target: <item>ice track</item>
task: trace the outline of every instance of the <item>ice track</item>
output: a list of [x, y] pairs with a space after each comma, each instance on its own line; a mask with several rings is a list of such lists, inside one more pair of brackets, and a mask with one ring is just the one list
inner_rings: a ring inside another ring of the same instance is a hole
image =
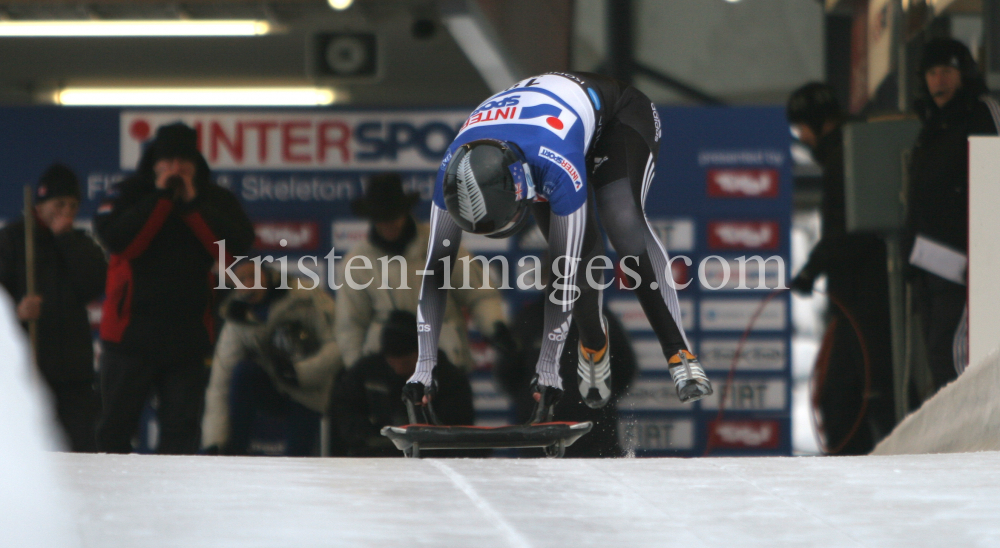
[[802, 458], [619, 459], [615, 460], [299, 459], [54, 454], [56, 466], [76, 508], [78, 528], [85, 548], [184, 547], [293, 548], [354, 546], [389, 547], [621, 547], [654, 546], [742, 548], [757, 547], [883, 547], [1000, 546], [1000, 452], [878, 457]]

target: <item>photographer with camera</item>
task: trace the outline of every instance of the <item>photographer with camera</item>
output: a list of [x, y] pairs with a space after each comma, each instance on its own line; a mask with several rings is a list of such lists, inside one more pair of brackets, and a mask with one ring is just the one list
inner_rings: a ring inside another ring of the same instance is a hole
[[226, 322], [220, 334], [212, 363], [211, 376], [205, 398], [205, 411], [202, 428], [202, 445], [207, 453], [242, 455], [250, 453], [255, 422], [260, 413], [281, 419], [285, 427], [285, 456], [306, 456], [314, 454], [322, 414], [326, 408], [335, 377], [343, 367], [339, 348], [333, 337], [334, 301], [323, 289], [299, 289], [294, 280], [282, 289], [279, 271], [244, 261], [232, 269], [242, 284], [223, 304], [221, 313]]
[[131, 453], [133, 436], [137, 430], [141, 413], [152, 395], [157, 396], [160, 438], [158, 453], [189, 454], [198, 452], [203, 396], [208, 371], [206, 364], [214, 343], [212, 269], [221, 253], [215, 242], [224, 241], [227, 253], [237, 256], [247, 250], [255, 239], [252, 225], [233, 194], [211, 182], [209, 166], [197, 147], [197, 131], [181, 123], [160, 126], [153, 141], [146, 147], [135, 174], [118, 185], [116, 195], [98, 206], [95, 231], [110, 254], [100, 332], [102, 347], [100, 371], [103, 412], [98, 428], [98, 449], [103, 452]]

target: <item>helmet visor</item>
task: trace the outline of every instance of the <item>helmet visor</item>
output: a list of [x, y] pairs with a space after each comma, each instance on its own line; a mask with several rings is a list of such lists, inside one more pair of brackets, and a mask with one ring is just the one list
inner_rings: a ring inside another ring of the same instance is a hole
[[508, 223], [496, 231], [486, 235], [487, 237], [495, 239], [502, 239], [513, 235], [519, 232], [526, 226], [529, 215], [529, 209], [525, 202], [520, 209]]

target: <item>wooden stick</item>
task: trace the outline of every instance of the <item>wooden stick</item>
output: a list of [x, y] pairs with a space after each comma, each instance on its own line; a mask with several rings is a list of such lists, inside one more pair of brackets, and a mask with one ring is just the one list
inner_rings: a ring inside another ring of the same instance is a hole
[[[26, 283], [26, 296], [32, 296], [36, 294], [34, 233], [35, 229], [35, 221], [33, 201], [33, 189], [31, 185], [24, 185], [24, 211], [25, 233], [25, 261]], [[33, 356], [37, 356], [37, 319], [28, 321], [29, 331], [29, 340]]]

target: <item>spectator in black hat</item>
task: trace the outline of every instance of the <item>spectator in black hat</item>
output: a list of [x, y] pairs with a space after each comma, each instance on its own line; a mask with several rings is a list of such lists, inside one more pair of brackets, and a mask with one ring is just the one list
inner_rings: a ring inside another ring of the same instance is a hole
[[[356, 215], [370, 219], [371, 227], [367, 240], [354, 248], [340, 264], [348, 265], [356, 258], [366, 259], [373, 269], [352, 269], [351, 281], [342, 278], [343, 286], [337, 290], [336, 338], [341, 347], [346, 367], [352, 367], [357, 358], [380, 351], [380, 331], [390, 313], [397, 309], [416, 313], [430, 230], [426, 224], [416, 222], [411, 212], [418, 199], [418, 194], [404, 192], [401, 177], [395, 173], [383, 173], [371, 177], [366, 186], [365, 196], [352, 202], [352, 209]], [[468, 340], [465, 311], [471, 316], [480, 332], [502, 351], [515, 347], [508, 328], [500, 294], [496, 288], [503, 283], [498, 280], [486, 287], [482, 262], [473, 260], [468, 262], [466, 279], [466, 261], [469, 253], [462, 248], [453, 266], [453, 279], [459, 288], [449, 291], [439, 344], [454, 365], [467, 372], [474, 368]], [[380, 257], [402, 257], [402, 265], [397, 261], [380, 263]], [[354, 265], [364, 265], [359, 259]]]
[[[792, 93], [787, 104], [787, 117], [803, 144], [809, 147], [815, 160], [822, 168], [822, 237], [810, 253], [808, 261], [791, 283], [791, 289], [809, 295], [817, 278], [825, 274], [828, 296], [837, 303], [828, 305], [827, 334], [818, 367], [817, 398], [822, 415], [822, 426], [826, 439], [826, 449], [844, 455], [867, 454], [894, 426], [893, 390], [886, 248], [880, 237], [872, 233], [846, 232], [844, 173], [844, 157], [842, 127], [844, 118], [831, 86], [820, 83], [808, 83]], [[871, 382], [866, 394], [864, 350], [868, 351]], [[866, 398], [867, 410], [858, 428], [852, 431]], [[847, 314], [857, 322], [861, 330], [861, 338], [855, 331]]]
[[103, 346], [100, 367], [103, 412], [97, 433], [101, 452], [129, 452], [142, 410], [151, 395], [157, 395], [160, 439], [159, 453], [194, 454], [199, 449], [201, 413], [214, 334], [212, 301], [214, 281], [209, 273], [221, 256], [230, 265], [232, 256], [245, 252], [254, 241], [253, 227], [233, 194], [211, 182], [209, 168], [197, 147], [197, 132], [181, 122], [160, 127], [141, 158], [136, 173], [118, 185], [118, 196], [100, 205], [95, 225], [98, 235], [111, 254], [100, 332]]
[[[402, 400], [402, 390], [406, 381], [415, 371], [418, 353], [417, 320], [413, 313], [397, 310], [390, 313], [381, 332], [381, 352], [363, 357], [336, 382], [330, 404], [330, 415], [339, 436], [346, 445], [347, 456], [403, 456], [387, 438], [380, 435], [381, 428], [388, 425], [403, 425], [409, 423], [406, 407]], [[439, 362], [434, 371], [434, 377], [439, 389], [434, 401], [434, 409], [442, 425], [471, 425], [474, 421], [474, 415], [471, 386], [465, 374], [452, 365], [443, 352], [439, 352]]]
[[[939, 38], [926, 43], [920, 67], [921, 94], [914, 107], [924, 124], [913, 149], [909, 172], [907, 232], [911, 242], [922, 238], [942, 244], [968, 255], [968, 157], [967, 140], [970, 135], [995, 135], [1000, 121], [1000, 106], [989, 95], [984, 81], [968, 48], [958, 40]], [[918, 311], [922, 316], [928, 361], [936, 390], [957, 376], [957, 370], [964, 368], [964, 363], [957, 363], [953, 354], [956, 330], [966, 305], [966, 290], [964, 285], [951, 281], [925, 270], [911, 269]]]
[[72, 226], [80, 204], [81, 193], [77, 177], [72, 170], [62, 164], [54, 164], [44, 172], [34, 189], [34, 239], [36, 295], [29, 296], [26, 289], [25, 220], [21, 218], [0, 231], [0, 282], [17, 303], [17, 316], [22, 322], [37, 321], [36, 364], [52, 393], [57, 415], [72, 451], [95, 451], [95, 426], [100, 402], [94, 386], [94, 360], [91, 328], [86, 305], [102, 294], [106, 271], [106, 263], [103, 252], [90, 236]]

